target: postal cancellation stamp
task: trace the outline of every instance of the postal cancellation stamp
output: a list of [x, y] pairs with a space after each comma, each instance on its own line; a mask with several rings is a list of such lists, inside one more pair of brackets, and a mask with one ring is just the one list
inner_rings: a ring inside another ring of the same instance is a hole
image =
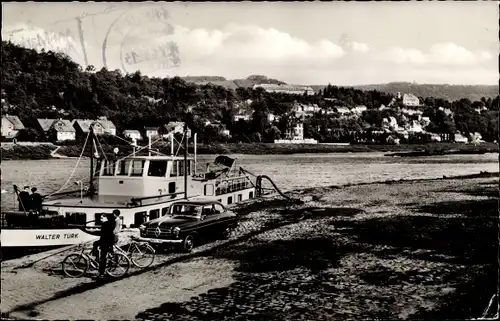
[[[122, 14], [110, 25], [103, 43], [103, 57], [104, 65], [110, 69], [111, 65], [120, 69], [127, 73], [131, 73], [139, 70], [144, 73], [148, 73], [156, 71], [173, 69], [180, 65], [180, 56], [178, 46], [173, 37], [175, 30], [170, 18], [170, 14], [166, 8], [160, 4], [154, 4], [152, 5], [146, 5], [127, 10]], [[115, 65], [119, 62], [119, 66]]]

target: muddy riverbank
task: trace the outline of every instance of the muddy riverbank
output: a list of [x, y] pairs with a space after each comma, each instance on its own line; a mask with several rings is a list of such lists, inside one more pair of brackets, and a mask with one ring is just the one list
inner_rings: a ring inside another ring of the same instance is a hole
[[47, 319], [61, 318], [82, 319], [205, 320], [253, 320], [404, 319], [412, 318], [457, 319], [480, 317], [496, 290], [498, 276], [496, 260], [498, 248], [498, 176], [426, 181], [397, 182], [339, 187], [314, 188], [290, 193], [293, 197], [303, 200], [304, 204], [292, 204], [279, 199], [270, 199], [239, 206], [237, 210], [242, 216], [241, 224], [230, 240], [201, 245], [191, 254], [162, 254], [151, 269], [135, 270], [125, 279], [98, 284], [90, 278], [70, 279], [60, 276], [60, 264], [63, 254], [34, 263], [29, 268], [17, 269], [2, 263], [2, 312], [8, 317]]

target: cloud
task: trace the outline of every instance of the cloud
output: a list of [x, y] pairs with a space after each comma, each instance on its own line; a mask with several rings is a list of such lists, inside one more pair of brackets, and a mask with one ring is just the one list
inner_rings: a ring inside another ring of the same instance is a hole
[[368, 45], [364, 43], [354, 42], [356, 41], [352, 42], [351, 47], [354, 52], [360, 52], [365, 53], [370, 51], [370, 49]]
[[342, 47], [326, 39], [313, 42], [306, 41], [274, 28], [263, 28], [256, 26], [231, 24], [220, 30], [192, 29], [176, 26], [173, 39], [182, 50], [182, 56], [193, 59], [205, 59], [209, 58], [219, 61], [258, 61], [264, 64], [276, 64], [287, 63], [308, 64], [313, 62], [326, 63], [342, 58], [346, 53]]
[[399, 64], [410, 64], [423, 65], [430, 64], [446, 66], [472, 66], [481, 64], [489, 61], [492, 59], [492, 55], [486, 50], [471, 51], [454, 43], [449, 42], [447, 43], [438, 43], [431, 46], [427, 52], [412, 48], [403, 48], [395, 46], [388, 49], [383, 55], [384, 55], [383, 59]]
[[[417, 48], [406, 48], [396, 45], [386, 48], [373, 47], [369, 44], [355, 41], [344, 35], [341, 39], [335, 42], [329, 39], [321, 39], [314, 41], [301, 38], [275, 28], [265, 28], [253, 25], [231, 24], [219, 29], [188, 28], [181, 26], [174, 26], [173, 33], [165, 32], [165, 25], [144, 22], [138, 30], [119, 34], [108, 42], [107, 61], [109, 69], [124, 68], [123, 60], [127, 53], [134, 51], [141, 55], [168, 42], [177, 43], [180, 55], [180, 67], [164, 68], [156, 61], [147, 59], [141, 63], [126, 66], [128, 73], [138, 69], [151, 76], [218, 75], [231, 79], [245, 77], [251, 74], [262, 74], [291, 83], [324, 84], [329, 82], [337, 84], [360, 84], [396, 81], [409, 81], [443, 83], [495, 83], [498, 77], [492, 50], [472, 50], [451, 42], [436, 43], [425, 50]], [[29, 48], [61, 51], [67, 54], [80, 64], [84, 63], [77, 30], [63, 27], [49, 30], [22, 25], [14, 28], [16, 32], [9, 33], [2, 29], [3, 38]], [[98, 35], [102, 34], [102, 30], [93, 30], [89, 27], [85, 30], [87, 39], [95, 39], [94, 47], [85, 44], [90, 63], [100, 70], [103, 64]]]

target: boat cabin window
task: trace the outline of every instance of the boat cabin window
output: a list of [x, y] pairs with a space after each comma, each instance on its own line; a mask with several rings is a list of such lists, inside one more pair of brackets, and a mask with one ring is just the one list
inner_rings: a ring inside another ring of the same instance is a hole
[[131, 172], [131, 176], [142, 176], [143, 174], [143, 173], [145, 162], [144, 160], [133, 160], [132, 163]]
[[252, 190], [250, 193], [249, 191], [249, 198], [252, 199], [254, 194], [253, 194]]
[[[186, 163], [182, 160], [183, 161], [178, 161], [179, 165], [179, 176], [183, 176], [184, 174], [184, 164]], [[190, 161], [188, 160], [186, 164], [187, 164], [187, 168], [186, 169], [189, 176], [190, 173]]]
[[65, 214], [66, 219], [66, 223], [69, 224], [81, 225], [85, 225], [87, 221], [86, 217], [86, 213], [74, 212], [66, 212]]
[[134, 224], [137, 228], [138, 227], [142, 224], [146, 222], [146, 214], [148, 214], [145, 211], [141, 212], [135, 213], [134, 218]]
[[231, 196], [229, 197], [228, 198], [227, 204], [228, 202], [228, 204], [232, 204], [233, 200], [232, 196]]
[[242, 201], [242, 194], [238, 194], [238, 202]]
[[168, 214], [169, 207], [164, 207], [166, 208], [162, 208], [161, 215], [164, 216]]
[[127, 159], [126, 160], [122, 160], [118, 161], [118, 168], [117, 175], [124, 176], [128, 176], [129, 167], [130, 167], [131, 160]]
[[178, 161], [173, 161], [172, 163], [172, 167], [170, 175], [170, 177], [174, 177], [178, 176], [178, 170], [177, 165], [178, 167]]
[[151, 160], [149, 164], [148, 175], [148, 176], [157, 177], [164, 177], [166, 174], [168, 161], [164, 160]]
[[103, 168], [102, 175], [105, 176], [112, 176], [114, 175], [116, 162], [112, 160], [105, 160], [101, 163], [103, 163]]
[[149, 213], [149, 220], [151, 220], [155, 219], [159, 217], [160, 211], [159, 209], [154, 209], [156, 210], [151, 210]]

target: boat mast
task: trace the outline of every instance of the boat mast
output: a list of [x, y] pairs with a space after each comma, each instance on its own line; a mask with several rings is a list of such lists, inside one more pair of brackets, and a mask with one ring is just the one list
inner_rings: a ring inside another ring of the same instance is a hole
[[89, 134], [90, 136], [90, 174], [89, 193], [90, 197], [92, 197], [94, 193], [94, 184], [93, 186], [94, 170], [93, 154], [94, 146], [94, 132], [93, 128], [94, 124], [92, 123], [89, 128], [90, 132]]
[[187, 116], [184, 123], [184, 188], [185, 198], [187, 199], [187, 174], [187, 150], [188, 146], [187, 142], [188, 138], [187, 131], [188, 133], [187, 126]]

